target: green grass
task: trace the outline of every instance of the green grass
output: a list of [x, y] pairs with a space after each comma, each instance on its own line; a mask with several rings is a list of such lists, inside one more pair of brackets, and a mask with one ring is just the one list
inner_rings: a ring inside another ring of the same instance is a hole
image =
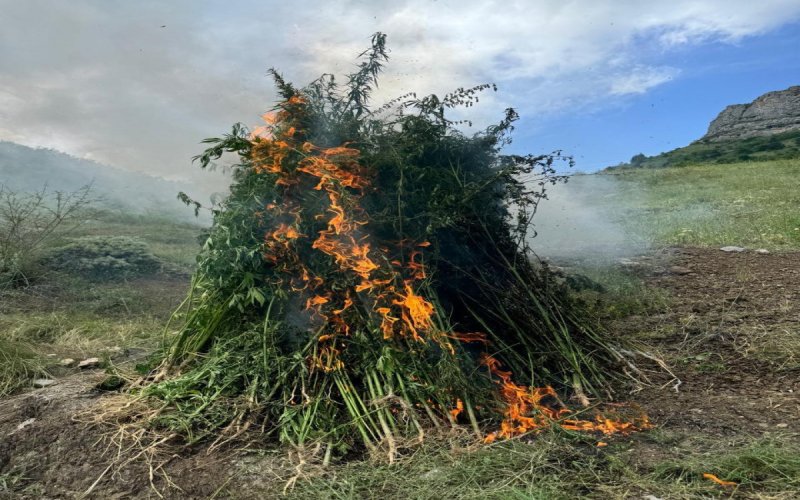
[[761, 492], [788, 493], [800, 491], [800, 449], [797, 445], [787, 444], [776, 438], [758, 440], [747, 443], [740, 443], [726, 450], [714, 452], [706, 452], [674, 460], [668, 460], [658, 464], [652, 472], [654, 480], [666, 480], [675, 483], [689, 484], [703, 479], [703, 473], [715, 474], [720, 479], [737, 483], [736, 489], [745, 492], [757, 489]]
[[108, 357], [130, 348], [151, 352], [158, 347], [167, 320], [188, 291], [189, 281], [188, 274], [194, 266], [194, 258], [199, 248], [197, 239], [202, 227], [149, 216], [131, 216], [106, 212], [100, 212], [70, 232], [51, 242], [51, 246], [57, 246], [78, 237], [101, 235], [121, 235], [139, 238], [148, 244], [152, 253], [165, 262], [166, 273], [129, 281], [93, 282], [72, 275], [45, 271], [30, 289], [0, 289], [0, 397], [30, 386], [31, 379], [47, 374], [45, 369], [65, 357]]
[[611, 320], [636, 315], [646, 314], [661, 311], [669, 305], [670, 299], [665, 291], [646, 285], [637, 275], [622, 269], [618, 266], [605, 263], [595, 264], [580, 263], [571, 271], [586, 278], [599, 287], [584, 288], [576, 290], [576, 295], [586, 303], [595, 314], [604, 320]]
[[598, 448], [593, 440], [559, 433], [539, 436], [528, 443], [516, 440], [479, 448], [454, 439], [427, 445], [394, 465], [381, 465], [366, 461], [347, 464], [324, 471], [309, 472], [290, 493], [289, 498], [308, 499], [404, 498], [411, 499], [561, 499], [584, 498], [641, 498], [647, 495], [670, 499], [727, 497], [735, 488], [722, 488], [702, 476], [706, 473], [714, 474], [721, 479], [737, 482], [736, 492], [740, 494], [758, 493], [758, 498], [787, 498], [800, 487], [800, 447], [780, 443], [777, 439], [722, 444], [682, 438], [658, 430], [633, 440], [615, 440], [608, 447]]
[[8, 473], [4, 474], [0, 474], [0, 493], [6, 492], [10, 493], [14, 491], [14, 487], [25, 479], [22, 474], [14, 473]]
[[773, 365], [776, 371], [783, 371], [800, 370], [800, 334], [796, 325], [782, 324], [752, 332], [750, 336], [752, 340], [745, 350], [750, 352], [757, 358]]
[[46, 375], [43, 362], [33, 349], [25, 343], [11, 340], [0, 336], [0, 397], [10, 394], [29, 384], [30, 379]]
[[68, 235], [70, 239], [85, 236], [127, 236], [141, 239], [147, 243], [152, 253], [166, 262], [178, 266], [183, 270], [190, 270], [194, 267], [196, 255], [199, 251], [200, 245], [197, 239], [199, 234], [203, 231], [204, 226], [200, 223], [194, 224], [176, 221], [172, 219], [145, 215], [131, 215], [113, 212], [101, 211], [91, 220], [85, 222]]
[[44, 314], [28, 313], [20, 313], [5, 315], [0, 321], [0, 330], [4, 331], [8, 339], [25, 345], [34, 346], [37, 351], [47, 354], [56, 354], [63, 357], [74, 356], [94, 356], [114, 348], [138, 348], [150, 350], [156, 346], [162, 333], [163, 318], [149, 317], [144, 315], [125, 318], [105, 317], [101, 315], [64, 311]]
[[797, 187], [800, 176], [800, 160], [780, 160], [782, 161], [740, 163], [727, 165], [698, 165], [679, 168], [626, 170], [613, 176], [620, 190], [608, 207], [628, 230], [657, 245], [676, 245], [709, 246], [732, 245], [780, 250], [800, 249], [800, 191]]
[[65, 371], [58, 365], [59, 359], [68, 358], [78, 360], [90, 357], [97, 357], [115, 362], [141, 361], [158, 347], [163, 340], [165, 317], [152, 315], [106, 316], [78, 310], [45, 313], [27, 312], [17, 312], [0, 316], [0, 398], [30, 386], [32, 380], [41, 377], [47, 378], [49, 374], [63, 375]]

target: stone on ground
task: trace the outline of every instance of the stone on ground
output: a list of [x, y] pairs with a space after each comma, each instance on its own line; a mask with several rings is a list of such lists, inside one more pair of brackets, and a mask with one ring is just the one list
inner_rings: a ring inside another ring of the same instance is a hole
[[82, 369], [98, 368], [101, 364], [101, 359], [94, 357], [85, 359], [78, 363], [78, 367]]

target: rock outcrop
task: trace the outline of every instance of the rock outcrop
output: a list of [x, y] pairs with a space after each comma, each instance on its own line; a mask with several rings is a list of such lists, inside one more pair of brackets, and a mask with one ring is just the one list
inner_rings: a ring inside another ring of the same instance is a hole
[[800, 130], [800, 86], [793, 86], [785, 90], [770, 92], [759, 97], [749, 104], [740, 104], [728, 106], [712, 121], [706, 134], [701, 140], [713, 142], [742, 139], [760, 136], [766, 136], [794, 130]]

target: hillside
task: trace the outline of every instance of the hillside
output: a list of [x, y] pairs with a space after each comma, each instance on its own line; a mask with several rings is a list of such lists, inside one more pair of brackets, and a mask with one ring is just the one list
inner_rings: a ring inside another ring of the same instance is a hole
[[712, 164], [728, 164], [751, 161], [765, 161], [795, 159], [800, 158], [800, 130], [796, 130], [773, 135], [723, 141], [698, 141], [684, 147], [649, 157], [641, 154], [634, 156], [629, 162], [606, 168], [610, 170], [632, 168], [647, 168], [680, 167], [689, 165]]
[[740, 162], [780, 160], [800, 158], [800, 86], [794, 86], [785, 90], [766, 93], [748, 104], [737, 104], [726, 107], [709, 125], [708, 131], [703, 137], [687, 146], [652, 156], [637, 153], [629, 162], [610, 167], [606, 170], [625, 168], [656, 168], [705, 164], [728, 164]]
[[50, 149], [36, 149], [11, 142], [0, 141], [0, 184], [12, 190], [29, 192], [41, 190], [45, 185], [49, 191], [73, 191], [91, 183], [95, 195], [101, 198], [103, 207], [128, 213], [165, 216], [181, 219], [193, 219], [193, 213], [176, 199], [178, 191], [191, 191], [191, 186], [78, 158]]

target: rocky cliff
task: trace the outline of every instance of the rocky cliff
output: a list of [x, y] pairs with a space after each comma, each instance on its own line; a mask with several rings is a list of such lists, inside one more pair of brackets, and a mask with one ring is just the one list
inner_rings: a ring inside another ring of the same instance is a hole
[[794, 130], [800, 130], [800, 86], [794, 86], [785, 90], [766, 93], [748, 104], [740, 104], [728, 106], [712, 121], [706, 134], [700, 140], [715, 142], [742, 139], [761, 136], [766, 136]]

